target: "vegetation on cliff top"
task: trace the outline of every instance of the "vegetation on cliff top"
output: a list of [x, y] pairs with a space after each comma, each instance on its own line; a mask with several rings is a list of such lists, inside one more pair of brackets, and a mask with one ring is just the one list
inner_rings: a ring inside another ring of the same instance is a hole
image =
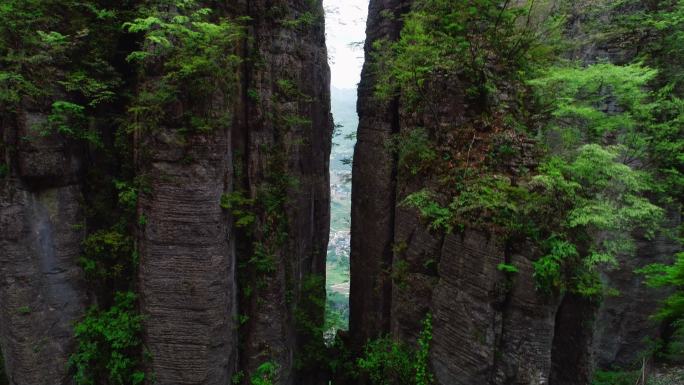
[[128, 33], [142, 34], [144, 38], [140, 49], [129, 53], [126, 60], [139, 66], [141, 72], [155, 79], [145, 83], [127, 112], [132, 116], [129, 130], [149, 133], [169, 122], [163, 120], [171, 118], [167, 112], [183, 103], [185, 108], [181, 117], [173, 116], [172, 126], [180, 126], [188, 132], [205, 132], [230, 126], [229, 108], [214, 109], [210, 113], [196, 109], [209, 105], [214, 98], [229, 98], [237, 80], [237, 67], [241, 60], [236, 51], [239, 41], [243, 35], [242, 27], [236, 21], [214, 16], [211, 8], [201, 6], [197, 1], [176, 0], [169, 2], [173, 11], [169, 11], [169, 4], [151, 2], [140, 7], [134, 19], [123, 23], [123, 27]]
[[[561, 13], [551, 13], [547, 2], [514, 2], [418, 0], [404, 19], [405, 25], [398, 42], [379, 41], [375, 46], [378, 81], [377, 96], [382, 100], [400, 98], [404, 112], [402, 132], [395, 146], [401, 178], [430, 180], [426, 187], [403, 197], [403, 205], [417, 208], [432, 228], [449, 232], [475, 226], [498, 233], [511, 242], [533, 242], [542, 253], [534, 265], [538, 289], [549, 294], [569, 291], [592, 298], [615, 293], [601, 284], [599, 270], [617, 267], [617, 256], [635, 252], [633, 234], [637, 232], [651, 238], [660, 230], [665, 211], [677, 197], [682, 185], [681, 161], [675, 153], [681, 152], [682, 101], [676, 97], [671, 84], [658, 88], [659, 70], [648, 66], [641, 57], [631, 64], [618, 65], [601, 62], [588, 65], [563, 60], [559, 54], [570, 42], [560, 37], [565, 20]], [[671, 20], [654, 25], [667, 26], [678, 18], [643, 12], [644, 24], [654, 18]], [[454, 120], [446, 111], [460, 108], [460, 104], [467, 106], [463, 118]], [[451, 97], [453, 104], [444, 103]]]
[[[142, 370], [143, 355], [140, 335], [142, 328], [133, 281], [137, 273], [138, 252], [134, 241], [136, 229], [145, 225], [145, 216], [137, 212], [138, 195], [148, 193], [142, 174], [135, 177], [131, 134], [148, 134], [160, 125], [168, 114], [180, 100], [193, 100], [192, 106], [202, 105], [201, 101], [229, 95], [236, 79], [235, 71], [239, 61], [234, 52], [242, 33], [239, 22], [220, 18], [194, 0], [121, 1], [116, 4], [106, 1], [7, 0], [0, 3], [0, 120], [11, 122], [22, 119], [21, 113], [26, 110], [46, 117], [28, 128], [40, 135], [62, 138], [68, 143], [85, 144], [94, 151], [88, 171], [84, 207], [87, 217], [84, 227], [88, 235], [84, 241], [80, 260], [87, 282], [98, 301], [74, 327], [78, 345], [69, 362], [77, 384], [140, 384], [146, 377]], [[193, 132], [210, 130], [225, 126], [231, 120], [225, 115], [190, 109], [182, 117], [184, 127]], [[135, 72], [156, 75], [155, 81], [138, 86]], [[0, 163], [0, 176], [11, 173], [10, 164]], [[2, 143], [0, 151], [14, 150]]]

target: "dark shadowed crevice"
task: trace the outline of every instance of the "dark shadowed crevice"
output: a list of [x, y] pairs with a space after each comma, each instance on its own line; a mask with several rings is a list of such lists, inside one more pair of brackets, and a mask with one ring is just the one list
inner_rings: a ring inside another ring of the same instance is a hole
[[556, 315], [554, 336], [552, 347], [552, 364], [549, 383], [553, 385], [565, 385], [586, 384], [590, 382], [592, 374], [592, 359], [590, 350], [593, 333], [593, 326], [597, 305], [589, 299], [572, 294], [566, 294], [563, 299]]
[[2, 352], [0, 349], [0, 385], [9, 385], [9, 382], [6, 374], [5, 369], [4, 357]]

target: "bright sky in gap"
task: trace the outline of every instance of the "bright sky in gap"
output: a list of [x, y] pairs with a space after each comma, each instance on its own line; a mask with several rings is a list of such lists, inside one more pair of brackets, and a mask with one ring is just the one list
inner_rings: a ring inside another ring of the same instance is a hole
[[331, 81], [333, 87], [343, 89], [356, 88], [360, 78], [361, 69], [363, 64], [363, 51], [362, 44], [365, 38], [366, 19], [369, 0], [323, 0], [326, 13], [326, 24], [327, 42], [332, 76]]

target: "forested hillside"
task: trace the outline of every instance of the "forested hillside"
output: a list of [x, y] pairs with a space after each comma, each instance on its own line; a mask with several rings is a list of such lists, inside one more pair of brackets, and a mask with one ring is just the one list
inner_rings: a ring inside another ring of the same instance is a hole
[[[322, 0], [0, 0], [0, 385], [234, 384], [239, 385], [563, 385], [684, 384], [684, 257], [682, 215], [684, 204], [684, 0], [369, 0], [364, 69], [358, 89], [358, 131], [352, 105], [331, 106], [331, 88]], [[351, 101], [350, 90], [333, 90], [333, 99]]]

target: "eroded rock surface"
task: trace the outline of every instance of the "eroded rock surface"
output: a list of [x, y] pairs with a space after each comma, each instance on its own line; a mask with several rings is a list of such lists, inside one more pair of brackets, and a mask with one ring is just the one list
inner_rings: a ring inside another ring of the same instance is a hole
[[[257, 222], [268, 225], [254, 235], [252, 246], [260, 243], [276, 248], [270, 272], [264, 273], [247, 266], [240, 281], [243, 297], [243, 312], [250, 318], [241, 329], [243, 345], [239, 367], [250, 375], [264, 362], [275, 362], [278, 369], [275, 384], [318, 384], [322, 374], [302, 358], [306, 345], [316, 344], [318, 336], [304, 325], [309, 321], [319, 325], [323, 320], [323, 309], [309, 309], [312, 298], [324, 298], [325, 259], [329, 233], [329, 160], [332, 132], [332, 119], [330, 113], [330, 75], [327, 60], [322, 2], [299, 0], [286, 2], [248, 1], [246, 8], [253, 21], [250, 33], [254, 39], [247, 47], [249, 56], [256, 59], [244, 68], [245, 87], [256, 96], [246, 100], [244, 115], [234, 135], [239, 138], [234, 144], [234, 150], [243, 156], [245, 171], [244, 178], [235, 182], [258, 200], [274, 192], [281, 200], [276, 212], [259, 214]], [[251, 255], [242, 255], [237, 258], [245, 262]], [[244, 295], [249, 289], [254, 291], [248, 299]]]
[[[178, 145], [172, 132], [161, 132], [152, 150], [156, 151], [145, 173], [150, 176], [151, 191], [143, 196], [140, 203], [140, 215], [145, 215], [146, 221], [140, 240], [141, 259], [140, 272], [141, 311], [145, 316], [145, 343], [151, 354], [151, 370], [160, 384], [224, 384], [230, 380], [237, 341], [233, 323], [236, 312], [234, 273], [235, 266], [229, 220], [219, 204], [222, 195], [227, 189], [231, 166], [228, 133], [224, 131], [191, 138], [187, 154], [175, 150]], [[183, 156], [191, 156], [194, 162], [183, 162]]]
[[[658, 261], [667, 261], [677, 247], [664, 239], [640, 240], [637, 255], [620, 257], [621, 269], [603, 275], [607, 284], [623, 292], [623, 296], [606, 299], [601, 305], [572, 295], [546, 295], [535, 288], [533, 261], [540, 257], [530, 244], [507, 244], [494, 233], [484, 229], [467, 229], [461, 233], [444, 235], [438, 231], [429, 231], [416, 212], [400, 205], [405, 196], [434, 183], [429, 176], [419, 181], [403, 178], [388, 144], [392, 135], [404, 131], [412, 118], [397, 101], [386, 103], [372, 97], [376, 83], [371, 59], [365, 65], [359, 90], [359, 129], [354, 161], [352, 206], [350, 329], [352, 348], [358, 352], [367, 340], [386, 333], [413, 344], [421, 331], [421, 321], [429, 311], [433, 316], [433, 343], [431, 351], [431, 366], [439, 384], [449, 384], [588, 384], [595, 366], [603, 368], [632, 364], [642, 349], [641, 338], [658, 335], [658, 325], [647, 319], [663, 296], [646, 290], [640, 277], [633, 274], [634, 268]], [[569, 56], [587, 63], [608, 59], [620, 65], [634, 56], [635, 47], [624, 42], [598, 41], [589, 29], [588, 19], [609, 22], [614, 15], [607, 3], [573, 4], [567, 34], [581, 43]], [[400, 19], [386, 14], [400, 15], [410, 9], [412, 1], [371, 0], [365, 56], [370, 59], [373, 43], [381, 39], [395, 40], [401, 29]], [[463, 92], [456, 79], [440, 90], [438, 118], [448, 123], [462, 121], [476, 110], [463, 102]], [[520, 271], [509, 276], [498, 269], [500, 263], [514, 264]], [[510, 164], [510, 169], [517, 169], [519, 164]]]
[[[323, 321], [324, 308], [310, 305], [312, 299], [325, 298], [325, 259], [329, 230], [329, 157], [333, 127], [330, 112], [330, 78], [325, 40], [322, 2], [305, 0], [279, 1], [239, 1], [214, 7], [212, 15], [240, 19], [246, 34], [231, 51], [241, 58], [233, 90], [202, 101], [179, 99], [152, 130], [134, 134], [134, 159], [102, 168], [135, 165], [135, 175], [145, 182], [139, 196], [134, 234], [140, 259], [139, 274], [133, 279], [140, 298], [139, 309], [144, 317], [142, 340], [151, 357], [143, 362], [158, 384], [228, 384], [240, 371], [246, 383], [262, 363], [271, 362], [277, 367], [274, 384], [319, 384], [326, 375], [297, 360]], [[9, 165], [10, 174], [0, 180], [0, 344], [11, 385], [68, 384], [67, 359], [75, 350], [73, 328], [95, 296], [84, 284], [78, 261], [85, 236], [84, 176], [89, 170], [88, 145], [56, 136], [42, 136], [30, 128], [44, 122], [47, 116], [38, 112], [21, 114], [18, 122], [3, 120], [0, 125], [2, 162]], [[221, 207], [222, 195], [239, 192], [254, 202], [256, 223], [253, 229], [237, 228], [232, 211]], [[182, 125], [180, 115], [190, 110], [225, 117], [221, 129], [200, 133]], [[276, 253], [270, 257], [266, 275], [250, 267], [259, 244], [277, 232], [282, 233]], [[135, 81], [129, 78], [132, 95], [162, 77], [163, 66], [154, 63]], [[258, 209], [274, 205], [264, 195], [277, 201], [277, 212], [284, 220], [276, 226]], [[114, 134], [110, 125], [101, 127], [108, 144]], [[124, 41], [120, 49], [136, 49], [137, 41]], [[126, 75], [133, 77], [133, 68], [125, 68]]]
[[[351, 248], [350, 266], [351, 280], [351, 290], [359, 294], [350, 297], [350, 335], [353, 350], [359, 351], [369, 338], [374, 338], [390, 330], [391, 286], [386, 272], [392, 263], [393, 234], [395, 225], [395, 187], [396, 161], [386, 148], [391, 135], [399, 131], [398, 106], [397, 101], [379, 105], [374, 101], [375, 83], [371, 62], [367, 61], [364, 66], [358, 90], [358, 104], [359, 126], [353, 161]], [[404, 0], [370, 1], [367, 23], [366, 53], [370, 52], [373, 42], [379, 39], [393, 40], [399, 37], [401, 22], [383, 15], [383, 11], [390, 11], [397, 17], [408, 10], [411, 2]]]
[[39, 136], [31, 128], [34, 123], [44, 120], [45, 116], [38, 112], [23, 112], [18, 122], [6, 122], [0, 129], [4, 143], [16, 146], [16, 153], [5, 153], [4, 158], [12, 167], [12, 172], [0, 181], [0, 346], [3, 352], [10, 385], [66, 384], [71, 382], [67, 370], [67, 358], [74, 350], [73, 322], [81, 317], [84, 311], [86, 295], [83, 284], [83, 275], [78, 263], [81, 242], [84, 236], [84, 215], [81, 207], [82, 195], [79, 184], [80, 164], [78, 153], [65, 141], [55, 136]]
[[[140, 209], [147, 219], [142, 235], [140, 276], [143, 314], [148, 315], [145, 324], [145, 341], [152, 353], [151, 370], [162, 384], [226, 384], [240, 371], [247, 380], [265, 363], [276, 364], [276, 384], [305, 384], [317, 382], [318, 372], [295, 369], [296, 359], [312, 337], [302, 330], [295, 313], [302, 314], [308, 296], [324, 296], [324, 268], [329, 229], [329, 187], [328, 166], [332, 132], [330, 110], [329, 81], [322, 3], [303, 1], [241, 1], [225, 12], [232, 16], [249, 16], [244, 42], [238, 53], [244, 61], [237, 73], [238, 83], [230, 95], [223, 95], [209, 110], [225, 109], [231, 117], [225, 130], [181, 138], [176, 130], [183, 127], [166, 127], [142, 146], [153, 154], [151, 161], [142, 163], [143, 172], [151, 176], [151, 192], [143, 198]], [[221, 195], [239, 193], [252, 200], [255, 227], [249, 231], [232, 225], [238, 218], [220, 207]], [[307, 310], [314, 324], [323, 322], [323, 309]]]

